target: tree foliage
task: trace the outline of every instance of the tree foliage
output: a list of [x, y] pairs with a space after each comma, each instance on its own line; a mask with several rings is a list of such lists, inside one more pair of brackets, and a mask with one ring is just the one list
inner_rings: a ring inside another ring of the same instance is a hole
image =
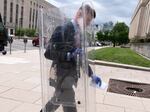
[[99, 31], [97, 34], [97, 39], [100, 41], [111, 41], [112, 42], [114, 47], [117, 45], [126, 44], [129, 42], [128, 34], [129, 32], [129, 27], [123, 22], [117, 22], [114, 27], [110, 30]]

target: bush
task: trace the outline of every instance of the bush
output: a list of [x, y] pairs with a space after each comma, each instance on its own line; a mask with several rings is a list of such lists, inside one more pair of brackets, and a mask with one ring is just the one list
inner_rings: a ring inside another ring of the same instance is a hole
[[24, 36], [25, 34], [25, 30], [21, 28], [22, 29], [16, 29], [15, 31], [15, 35], [18, 36]]
[[24, 36], [25, 35], [29, 37], [34, 37], [36, 33], [36, 30], [34, 29], [26, 29], [20, 28], [15, 30], [15, 35], [18, 36]]
[[25, 35], [29, 37], [34, 37], [36, 33], [36, 30], [34, 29], [26, 29], [25, 31]]

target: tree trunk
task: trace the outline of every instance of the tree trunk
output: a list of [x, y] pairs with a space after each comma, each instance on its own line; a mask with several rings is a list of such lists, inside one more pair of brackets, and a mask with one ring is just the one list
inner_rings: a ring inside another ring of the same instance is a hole
[[114, 40], [113, 42], [113, 47], [117, 46], [116, 45], [116, 42]]

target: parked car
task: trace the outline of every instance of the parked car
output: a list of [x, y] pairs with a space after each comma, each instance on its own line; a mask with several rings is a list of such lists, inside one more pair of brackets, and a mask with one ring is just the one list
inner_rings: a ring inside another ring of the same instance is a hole
[[[35, 46], [39, 46], [39, 37], [35, 37], [32, 41], [32, 45]], [[45, 36], [44, 38], [44, 47], [45, 47], [47, 42], [47, 38]]]
[[96, 46], [102, 46], [102, 44], [97, 41], [96, 44]]
[[39, 46], [39, 37], [35, 37], [32, 41], [32, 45], [35, 46]]

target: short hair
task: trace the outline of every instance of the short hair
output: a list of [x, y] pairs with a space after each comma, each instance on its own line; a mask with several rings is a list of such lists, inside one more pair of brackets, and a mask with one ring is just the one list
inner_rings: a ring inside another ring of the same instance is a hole
[[94, 9], [89, 6], [91, 5], [84, 5], [80, 7], [79, 10], [85, 9], [87, 12], [88, 13], [92, 14], [90, 15], [93, 16], [93, 18], [96, 18], [96, 13]]

